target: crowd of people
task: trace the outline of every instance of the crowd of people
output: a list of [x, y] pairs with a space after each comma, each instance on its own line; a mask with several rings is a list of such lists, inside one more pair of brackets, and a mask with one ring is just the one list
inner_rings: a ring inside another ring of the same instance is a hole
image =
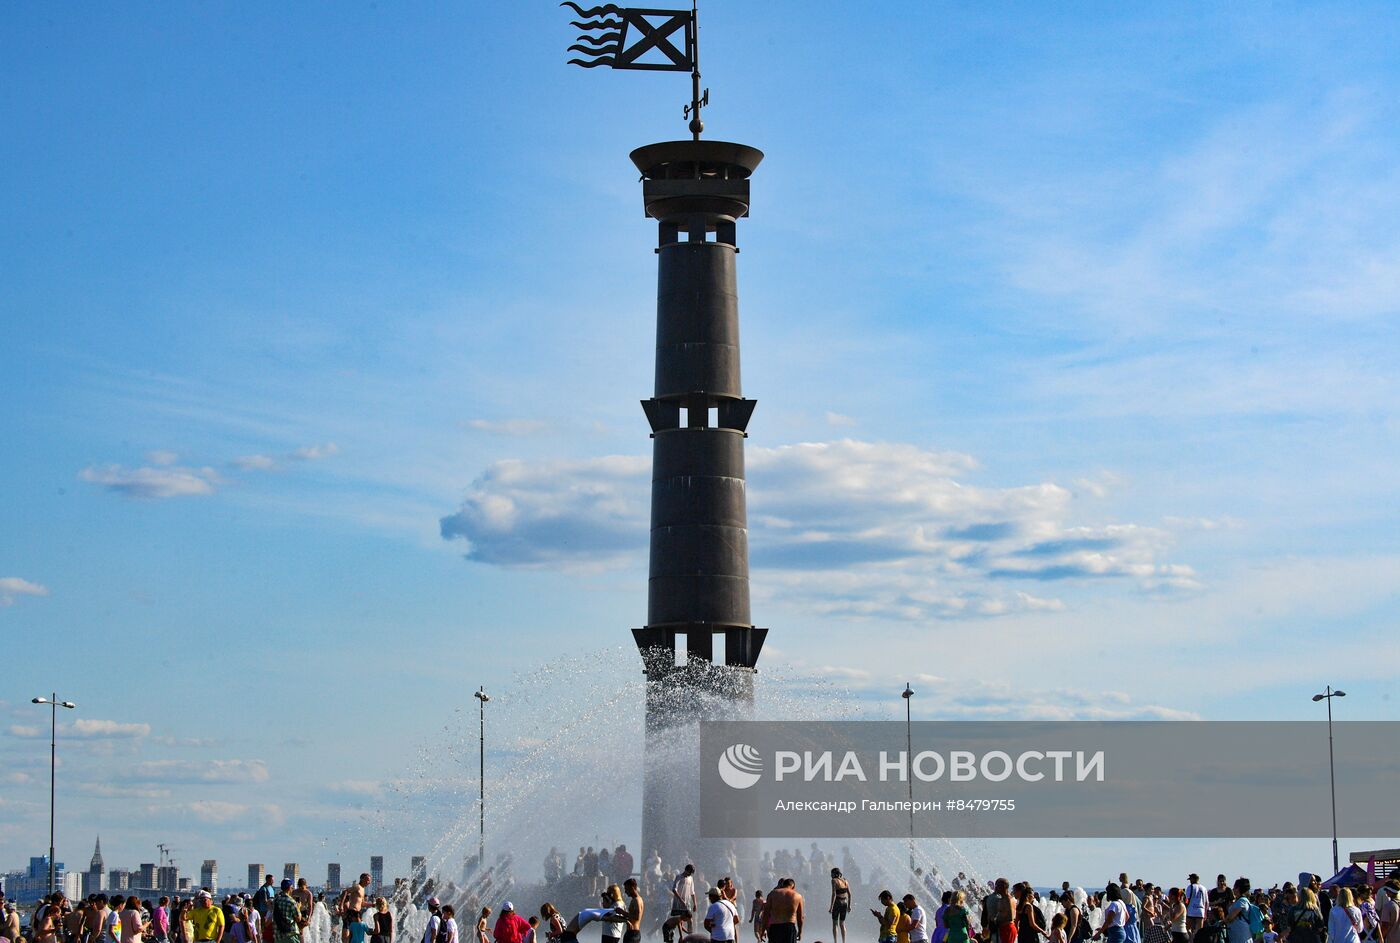
[[[301, 882], [267, 880], [256, 892], [226, 895], [218, 902], [207, 888], [189, 899], [142, 900], [134, 896], [96, 894], [74, 904], [58, 892], [43, 900], [24, 929], [12, 902], [4, 905], [0, 937], [7, 943], [312, 943], [307, 931], [319, 912], [336, 925], [344, 943], [431, 943], [577, 943], [580, 931], [597, 922], [602, 943], [640, 943], [644, 932], [658, 931], [666, 943], [740, 943], [751, 933], [753, 943], [792, 943], [821, 937], [828, 920], [813, 920], [796, 878], [785, 874], [747, 900], [737, 881], [726, 875], [708, 886], [691, 863], [664, 879], [644, 868], [642, 878], [629, 873], [630, 856], [622, 845], [610, 853], [581, 848], [572, 875], [605, 880], [595, 904], [567, 916], [551, 901], [526, 917], [507, 899], [496, 912], [489, 906], [462, 907], [476, 922], [468, 930], [458, 921], [456, 905], [427, 896], [420, 910], [407, 899], [370, 898], [368, 873], [329, 904]], [[1298, 881], [1257, 889], [1244, 876], [1231, 882], [1222, 874], [1209, 889], [1193, 873], [1178, 887], [1129, 880], [1126, 874], [1092, 893], [1065, 883], [1058, 891], [1041, 893], [1027, 882], [975, 881], [960, 873], [947, 884], [932, 869], [913, 873], [915, 890], [900, 895], [882, 888], [869, 903], [870, 924], [850, 931], [856, 938], [883, 943], [1283, 943], [1400, 943], [1400, 873], [1378, 883], [1324, 889], [1319, 875], [1301, 874]], [[825, 902], [832, 943], [845, 943], [859, 885], [842, 867], [829, 866], [830, 893]], [[811, 889], [811, 861], [830, 863], [819, 853], [801, 858], [807, 870], [798, 872], [793, 854], [766, 854], [764, 868], [794, 867]], [[554, 850], [546, 860], [546, 889], [566, 879], [562, 858]], [[413, 912], [413, 928], [404, 936], [395, 915]], [[648, 898], [660, 904], [648, 912]]]

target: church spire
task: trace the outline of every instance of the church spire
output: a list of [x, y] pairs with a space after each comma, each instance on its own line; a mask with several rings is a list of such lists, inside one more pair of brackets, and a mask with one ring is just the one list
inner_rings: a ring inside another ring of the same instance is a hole
[[100, 834], [97, 838], [94, 852], [90, 864], [90, 869], [98, 869], [105, 870], [100, 844]]

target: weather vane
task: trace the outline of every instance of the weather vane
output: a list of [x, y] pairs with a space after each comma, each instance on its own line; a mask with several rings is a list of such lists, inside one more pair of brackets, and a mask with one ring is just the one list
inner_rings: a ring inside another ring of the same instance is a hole
[[[568, 51], [579, 53], [588, 58], [572, 58], [567, 62], [585, 68], [605, 66], [621, 70], [690, 71], [692, 80], [692, 100], [682, 111], [694, 139], [699, 140], [702, 129], [701, 109], [709, 104], [709, 89], [701, 93], [698, 51], [698, 11], [694, 0], [690, 11], [634, 8], [621, 8], [613, 4], [583, 8], [568, 0], [559, 5], [571, 8], [580, 19], [570, 24], [583, 31], [575, 44], [568, 47]], [[644, 61], [640, 60], [649, 53], [657, 53]]]

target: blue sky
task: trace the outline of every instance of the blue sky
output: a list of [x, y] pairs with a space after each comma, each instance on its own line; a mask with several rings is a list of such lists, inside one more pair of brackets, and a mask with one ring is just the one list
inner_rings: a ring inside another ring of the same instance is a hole
[[[567, 69], [568, 16], [551, 4], [340, 4], [71, 8], [9, 5], [0, 16], [0, 213], [0, 391], [10, 446], [0, 467], [0, 632], [4, 660], [0, 864], [16, 863], [45, 844], [43, 718], [27, 699], [54, 686], [82, 706], [65, 741], [59, 857], [82, 862], [100, 829], [110, 864], [148, 861], [161, 839], [240, 874], [246, 860], [354, 861], [436, 847], [474, 784], [455, 780], [475, 752], [471, 692], [481, 682], [501, 690], [499, 764], [520, 760], [553, 724], [545, 677], [608, 693], [637, 682], [628, 628], [644, 621], [647, 430], [636, 401], [650, 392], [655, 258], [628, 150], [682, 134], [683, 77]], [[848, 6], [715, 0], [701, 10], [709, 134], [766, 151], [740, 237], [746, 393], [759, 401], [749, 438], [754, 599], [774, 683], [820, 679], [854, 710], [895, 715], [906, 673], [927, 689], [924, 716], [1307, 718], [1322, 684], [1346, 687], [1348, 716], [1400, 720], [1397, 511], [1400, 212], [1400, 24], [1378, 3], [1149, 8], [1111, 4]], [[1069, 848], [1034, 845], [995, 852], [1045, 876], [1215, 867], [1180, 845]], [[1300, 849], [1248, 844], [1222, 851], [1263, 872]], [[622, 695], [581, 709], [631, 730], [638, 705]]]

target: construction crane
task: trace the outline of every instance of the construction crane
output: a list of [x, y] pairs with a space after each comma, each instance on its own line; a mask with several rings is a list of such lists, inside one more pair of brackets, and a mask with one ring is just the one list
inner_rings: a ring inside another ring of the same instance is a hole
[[165, 866], [168, 853], [170, 849], [165, 843], [158, 843], [157, 846], [159, 853], [159, 859], [161, 866]]

